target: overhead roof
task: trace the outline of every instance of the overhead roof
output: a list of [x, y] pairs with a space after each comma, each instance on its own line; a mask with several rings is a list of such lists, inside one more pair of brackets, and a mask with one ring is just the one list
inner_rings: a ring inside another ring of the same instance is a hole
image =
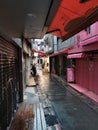
[[98, 0], [1, 0], [0, 3], [0, 34], [2, 29], [6, 33], [11, 37], [19, 38], [22, 36], [25, 38], [42, 38], [47, 31], [47, 33], [51, 32], [55, 35], [62, 38], [64, 40], [70, 37], [76, 33], [80, 31], [89, 25], [93, 23], [98, 20]]
[[80, 31], [91, 24], [98, 20], [98, 0], [61, 0], [61, 3], [51, 24], [47, 32], [47, 33], [51, 32], [53, 34], [59, 36], [57, 37], [62, 37], [63, 41], [64, 40], [70, 37], [76, 33]]
[[42, 38], [45, 33], [46, 33], [47, 29], [49, 26], [53, 18], [58, 7], [59, 6], [60, 0], [0, 0], [0, 34], [1, 32], [5, 32], [11, 37], [20, 38], [21, 36], [25, 38]]

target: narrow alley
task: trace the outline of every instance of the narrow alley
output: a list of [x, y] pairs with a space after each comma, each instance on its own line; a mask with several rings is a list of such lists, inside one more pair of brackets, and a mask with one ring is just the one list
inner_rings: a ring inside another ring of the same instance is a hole
[[[29, 105], [29, 113], [22, 115], [27, 118], [25, 118], [26, 126], [26, 130], [85, 130], [89, 129], [90, 130], [95, 129], [93, 130], [98, 130], [98, 105], [94, 104], [93, 102], [82, 95], [78, 93], [67, 85], [65, 84], [67, 83], [62, 84], [62, 82], [58, 81], [56, 77], [55, 79], [55, 76], [44, 73], [43, 75], [42, 70], [38, 70], [38, 75], [35, 77], [36, 85], [27, 87], [24, 93], [24, 101], [22, 104], [23, 107], [20, 106], [19, 110], [17, 110], [22, 112], [27, 110], [24, 110], [24, 108], [27, 109]], [[13, 123], [14, 128], [15, 130], [16, 124]], [[18, 114], [20, 113], [18, 112], [17, 112]], [[18, 117], [21, 118], [21, 116]], [[25, 103], [25, 108], [24, 106]], [[30, 111], [31, 108], [31, 113]]]
[[[96, 110], [93, 109], [94, 108], [94, 104], [91, 105], [89, 103], [88, 99], [85, 98], [85, 102], [84, 103], [83, 97], [74, 91], [70, 89], [71, 88], [66, 85], [64, 86], [62, 85], [56, 80], [52, 77], [48, 75], [40, 75], [39, 79], [38, 80], [38, 84], [39, 82], [38, 88], [41, 93], [42, 94], [46, 94], [48, 99], [49, 100], [56, 115], [60, 124], [61, 128], [61, 130], [94, 130], [98, 130], [98, 113], [97, 109], [98, 109], [96, 106]], [[92, 105], [93, 105], [93, 107], [92, 109]]]
[[9, 0], [0, 1], [0, 130], [98, 130], [98, 0], [28, 0]]

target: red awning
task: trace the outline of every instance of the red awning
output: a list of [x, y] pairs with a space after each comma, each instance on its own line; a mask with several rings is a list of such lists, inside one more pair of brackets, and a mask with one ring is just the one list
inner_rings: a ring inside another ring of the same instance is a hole
[[67, 54], [68, 52], [68, 50], [67, 49], [63, 49], [63, 50], [58, 51], [50, 55], [50, 57], [51, 57], [63, 54]]
[[40, 55], [38, 56], [44, 57], [42, 56], [46, 56], [46, 53], [42, 51], [34, 49], [33, 50], [33, 51], [38, 53]]
[[[98, 20], [98, 0], [61, 0], [61, 2], [56, 14], [49, 28], [47, 33], [51, 32], [53, 34], [59, 36], [57, 37], [62, 37], [63, 40], [67, 39], [77, 33], [82, 30], [88, 26], [92, 24]], [[87, 1], [85, 2], [79, 2], [81, 1]]]
[[82, 58], [87, 56], [83, 53], [78, 53], [76, 54], [71, 54], [67, 56], [68, 59], [73, 58]]

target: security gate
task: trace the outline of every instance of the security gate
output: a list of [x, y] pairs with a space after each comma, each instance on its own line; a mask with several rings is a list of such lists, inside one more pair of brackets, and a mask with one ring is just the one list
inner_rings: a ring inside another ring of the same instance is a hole
[[18, 79], [18, 73], [19, 71], [17, 67], [18, 63], [18, 48], [11, 43], [2, 38], [0, 38], [0, 130], [6, 130], [10, 125], [12, 118], [14, 115], [16, 108], [17, 110], [18, 94], [19, 89], [18, 86], [19, 86], [18, 83], [19, 82]]

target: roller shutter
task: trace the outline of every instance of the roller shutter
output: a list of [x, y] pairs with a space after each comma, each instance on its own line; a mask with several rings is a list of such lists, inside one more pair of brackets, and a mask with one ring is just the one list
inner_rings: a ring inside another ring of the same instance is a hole
[[0, 38], [0, 130], [6, 130], [9, 126], [11, 122], [12, 118], [14, 115], [15, 110], [17, 109], [18, 95], [18, 72], [19, 72], [17, 67], [18, 63], [18, 49], [15, 45], [10, 42], [9, 42], [2, 38]]

